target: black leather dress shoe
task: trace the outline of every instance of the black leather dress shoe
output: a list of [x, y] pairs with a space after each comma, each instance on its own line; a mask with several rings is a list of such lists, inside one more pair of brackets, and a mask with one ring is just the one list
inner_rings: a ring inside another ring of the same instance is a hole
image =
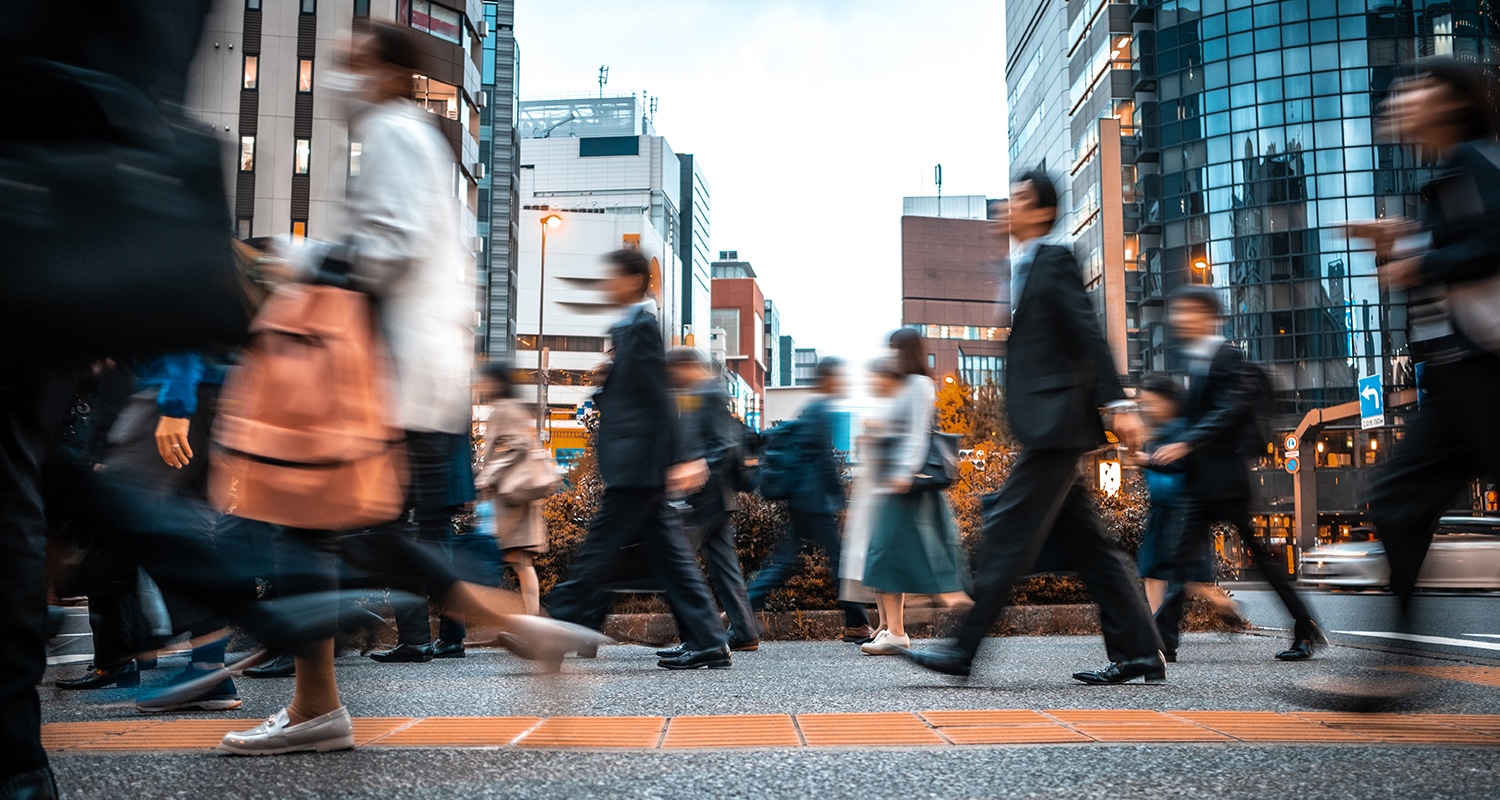
[[431, 648], [431, 657], [434, 659], [457, 659], [466, 657], [465, 647], [463, 642], [453, 642], [438, 640]]
[[1297, 639], [1291, 647], [1276, 654], [1274, 658], [1284, 661], [1297, 661], [1310, 659], [1314, 651], [1314, 645], [1312, 639]]
[[677, 657], [689, 651], [686, 643], [680, 643], [672, 648], [658, 649], [655, 654], [660, 658], [670, 658]]
[[658, 662], [658, 666], [670, 670], [685, 670], [705, 668], [714, 669], [725, 669], [733, 666], [728, 646], [722, 646], [718, 648], [695, 651], [685, 651], [679, 655], [671, 657], [663, 658]]
[[280, 655], [262, 664], [245, 669], [242, 674], [248, 678], [263, 679], [291, 677], [295, 675], [295, 658], [291, 655]]
[[136, 663], [132, 661], [109, 669], [103, 669], [91, 664], [90, 672], [78, 678], [58, 680], [55, 685], [62, 690], [86, 690], [107, 688], [113, 686], [124, 688], [134, 688], [139, 686], [139, 672]]
[[970, 676], [972, 664], [972, 657], [950, 645], [939, 645], [927, 649], [915, 650], [907, 648], [900, 650], [899, 654], [921, 667], [944, 674], [965, 678]]
[[760, 644], [760, 639], [749, 639], [751, 640], [733, 641], [728, 644], [729, 649], [733, 652], [741, 652], [758, 651]]
[[418, 645], [406, 644], [401, 644], [396, 647], [387, 651], [371, 653], [369, 657], [374, 660], [381, 663], [418, 663], [431, 661], [433, 657], [431, 644]]
[[1176, 652], [1171, 652], [1169, 653], [1163, 653], [1163, 658], [1166, 663], [1177, 663], [1177, 656]]
[[18, 774], [0, 780], [0, 800], [54, 800], [59, 796], [55, 780], [49, 767], [39, 770]]
[[1073, 678], [1083, 683], [1097, 685], [1122, 684], [1141, 676], [1147, 684], [1165, 683], [1166, 677], [1165, 662], [1159, 654], [1150, 657], [1114, 662], [1104, 669], [1096, 671], [1074, 673]]

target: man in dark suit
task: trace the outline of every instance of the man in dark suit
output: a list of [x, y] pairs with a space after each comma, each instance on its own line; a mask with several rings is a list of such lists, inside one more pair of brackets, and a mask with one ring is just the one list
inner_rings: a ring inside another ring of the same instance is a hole
[[1012, 183], [1008, 228], [1017, 245], [1010, 251], [1012, 314], [1004, 387], [1010, 424], [1023, 449], [1002, 489], [986, 502], [983, 539], [976, 557], [975, 603], [952, 643], [905, 654], [924, 668], [966, 677], [979, 646], [1003, 612], [1015, 580], [1032, 569], [1049, 538], [1066, 555], [1099, 607], [1104, 641], [1111, 664], [1102, 670], [1074, 673], [1075, 680], [1096, 684], [1122, 683], [1142, 676], [1148, 683], [1166, 680], [1161, 645], [1134, 565], [1107, 537], [1077, 468], [1080, 457], [1106, 440], [1099, 409], [1111, 406], [1114, 431], [1130, 446], [1136, 445], [1143, 427], [1132, 404], [1128, 402], [1084, 287], [1078, 265], [1067, 248], [1042, 243], [1057, 218], [1057, 191], [1046, 173], [1031, 170]]
[[1214, 521], [1227, 521], [1237, 527], [1242, 545], [1294, 619], [1294, 646], [1277, 654], [1279, 660], [1303, 660], [1311, 657], [1315, 641], [1322, 636], [1282, 565], [1253, 533], [1249, 507], [1251, 492], [1248, 462], [1256, 400], [1242, 353], [1218, 334], [1223, 314], [1216, 290], [1206, 286], [1184, 286], [1173, 293], [1169, 303], [1169, 321], [1186, 354], [1188, 392], [1182, 409], [1187, 429], [1171, 443], [1162, 446], [1152, 455], [1152, 464], [1166, 465], [1182, 461], [1186, 467], [1185, 498], [1179, 549], [1166, 595], [1155, 616], [1167, 659], [1175, 661], [1187, 582], [1182, 571], [1190, 566], [1191, 553], [1200, 551]]
[[[687, 498], [697, 535], [697, 548], [706, 562], [708, 578], [729, 624], [729, 646], [732, 651], [749, 651], [759, 649], [759, 629], [747, 598], [745, 580], [742, 573], [730, 513], [739, 508], [733, 480], [743, 454], [743, 425], [731, 414], [729, 400], [702, 354], [693, 348], [676, 348], [667, 354], [669, 376], [676, 395], [680, 420], [678, 463], [701, 466], [700, 473], [706, 470], [707, 480]], [[685, 641], [676, 649], [659, 653], [675, 657], [688, 647]]]
[[603, 626], [609, 603], [607, 587], [618, 567], [621, 548], [640, 544], [652, 576], [662, 586], [688, 649], [678, 656], [662, 658], [658, 665], [668, 669], [729, 668], [731, 660], [724, 629], [715, 613], [709, 589], [692, 556], [676, 514], [667, 507], [667, 493], [686, 494], [704, 485], [708, 476], [704, 464], [677, 464], [677, 412], [668, 390], [663, 338], [649, 293], [650, 265], [640, 251], [625, 249], [607, 255], [611, 273], [605, 284], [609, 298], [626, 312], [611, 330], [613, 361], [594, 399], [600, 421], [595, 450], [605, 491], [586, 538], [572, 561], [569, 579], [552, 590], [547, 604], [553, 617], [599, 629]]
[[[758, 611], [763, 609], [769, 593], [784, 584], [794, 572], [800, 552], [809, 545], [825, 552], [834, 583], [839, 582], [841, 546], [837, 516], [846, 506], [846, 497], [840, 475], [840, 466], [835, 453], [831, 401], [842, 393], [844, 381], [842, 361], [832, 357], [821, 360], [816, 368], [817, 397], [803, 408], [792, 433], [797, 439], [796, 447], [804, 477], [788, 502], [790, 524], [769, 553], [749, 589], [750, 606]], [[856, 603], [840, 602], [845, 618], [844, 642], [866, 642], [872, 634], [865, 606]]]

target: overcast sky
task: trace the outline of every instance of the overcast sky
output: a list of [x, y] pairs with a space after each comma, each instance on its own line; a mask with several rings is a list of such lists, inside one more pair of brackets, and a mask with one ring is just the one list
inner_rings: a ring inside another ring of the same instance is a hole
[[863, 359], [880, 351], [885, 333], [900, 324], [900, 218], [902, 196], [934, 194], [933, 166], [943, 164], [944, 195], [979, 194], [1000, 198], [1006, 191], [1003, 8], [1001, 0], [935, 0], [925, 3], [889, 0], [630, 0], [516, 0], [521, 96], [597, 93], [598, 66], [610, 66], [608, 92], [649, 93], [660, 98], [654, 125], [676, 152], [698, 155], [711, 190], [711, 249], [736, 251], [755, 266], [764, 293], [781, 309], [783, 333], [823, 353]]

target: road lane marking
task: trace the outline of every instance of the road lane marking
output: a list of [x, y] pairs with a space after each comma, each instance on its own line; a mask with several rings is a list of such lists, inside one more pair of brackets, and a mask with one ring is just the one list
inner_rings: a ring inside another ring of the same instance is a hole
[[1369, 631], [1335, 630], [1334, 634], [1380, 638], [1419, 643], [1451, 646], [1475, 649], [1500, 651], [1500, 642], [1492, 643], [1445, 637], [1391, 632]]
[[1467, 633], [1463, 636], [1478, 637], [1500, 639], [1500, 634]]

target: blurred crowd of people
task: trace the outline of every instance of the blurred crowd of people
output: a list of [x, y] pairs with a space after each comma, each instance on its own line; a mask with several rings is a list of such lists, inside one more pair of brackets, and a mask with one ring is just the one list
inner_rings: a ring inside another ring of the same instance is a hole
[[[220, 749], [243, 756], [348, 749], [356, 740], [335, 675], [335, 638], [385, 624], [356, 600], [364, 587], [388, 588], [399, 642], [369, 656], [382, 663], [465, 657], [465, 641], [494, 642], [554, 672], [568, 653], [595, 656], [615, 589], [634, 582], [664, 594], [681, 642], [656, 654], [665, 670], [722, 669], [761, 645], [760, 613], [809, 547], [823, 552], [845, 616], [842, 638], [870, 656], [896, 655], [947, 675], [967, 676], [1020, 578], [1040, 568], [1077, 572], [1099, 606], [1107, 666], [1072, 674], [1079, 683], [1163, 682], [1178, 653], [1185, 600], [1201, 596], [1225, 619], [1238, 619], [1236, 604], [1215, 586], [1212, 525], [1230, 523], [1292, 619], [1292, 642], [1276, 659], [1306, 661], [1324, 639], [1309, 608], [1249, 526], [1249, 461], [1262, 446], [1264, 376], [1222, 332], [1221, 296], [1213, 287], [1183, 286], [1168, 302], [1169, 319], [1186, 359], [1185, 381], [1157, 374], [1123, 385], [1069, 247], [1052, 239], [1059, 193], [1043, 171], [1021, 173], [998, 231], [1008, 237], [1011, 316], [1003, 396], [1020, 452], [1002, 489], [984, 500], [983, 535], [968, 564], [946, 493], [958, 464], [935, 420], [935, 385], [917, 332], [899, 329], [871, 370], [878, 406], [856, 437], [861, 456], [847, 493], [833, 429], [849, 370], [836, 358], [818, 364], [816, 395], [795, 420], [758, 438], [734, 418], [714, 369], [697, 350], [665, 347], [644, 254], [630, 248], [608, 254], [604, 294], [621, 311], [595, 397], [602, 500], [564, 580], [543, 597], [534, 561], [549, 545], [541, 504], [559, 479], [503, 364], [472, 363], [472, 276], [464, 274], [449, 182], [452, 153], [428, 115], [407, 100], [416, 52], [406, 29], [374, 23], [353, 41], [341, 75], [352, 125], [363, 141], [361, 176], [350, 184], [341, 235], [327, 242], [263, 241], [248, 252], [266, 300], [248, 348], [210, 342], [167, 354], [112, 353], [104, 341], [93, 359], [24, 353], [13, 341], [0, 356], [0, 798], [56, 797], [41, 738], [37, 686], [45, 670], [49, 588], [87, 596], [95, 652], [89, 669], [56, 682], [61, 689], [136, 688], [168, 640], [186, 634], [190, 655], [182, 671], [136, 697], [140, 712], [229, 711], [242, 705], [234, 674], [294, 679], [288, 704], [259, 725], [225, 735]], [[1388, 287], [1411, 292], [1428, 397], [1369, 501], [1405, 608], [1443, 501], [1464, 481], [1500, 468], [1484, 434], [1499, 424], [1485, 406], [1500, 389], [1494, 278], [1500, 267], [1500, 161], [1491, 98], [1478, 71], [1433, 59], [1395, 86], [1385, 113], [1394, 134], [1428, 149], [1440, 162], [1421, 219], [1351, 224], [1349, 235], [1374, 241]], [[0, 38], [24, 56], [120, 75], [165, 106], [176, 106], [207, 3], [179, 0], [162, 39], [143, 10], [115, 35], [156, 55], [126, 70], [116, 57]], [[1137, 563], [1106, 534], [1078, 465], [1109, 429], [1147, 476], [1153, 507]], [[787, 503], [789, 524], [748, 584], [738, 557], [732, 516], [741, 493], [756, 488]], [[516, 575], [518, 593], [470, 579], [455, 549], [458, 520], [473, 508], [476, 529]], [[904, 621], [907, 595], [926, 595], [962, 619], [952, 641], [914, 649]], [[326, 334], [372, 341], [358, 365], [295, 360], [316, 336], [287, 326], [299, 320]], [[289, 490], [349, 474], [351, 490], [266, 501], [251, 486]], [[289, 359], [311, 376], [326, 368], [334, 383], [266, 398], [298, 372], [271, 368]], [[347, 436], [364, 453], [325, 452], [336, 422], [343, 437], [360, 410], [379, 418]], [[476, 473], [471, 433], [475, 389], [490, 408]], [[255, 643], [251, 655], [231, 664], [227, 648], [235, 628]], [[319, 524], [373, 513], [353, 499], [390, 509], [358, 525]], [[359, 498], [362, 483], [394, 487], [398, 497]], [[48, 569], [48, 542], [70, 557], [67, 570]], [[270, 399], [287, 417], [254, 416]]]

